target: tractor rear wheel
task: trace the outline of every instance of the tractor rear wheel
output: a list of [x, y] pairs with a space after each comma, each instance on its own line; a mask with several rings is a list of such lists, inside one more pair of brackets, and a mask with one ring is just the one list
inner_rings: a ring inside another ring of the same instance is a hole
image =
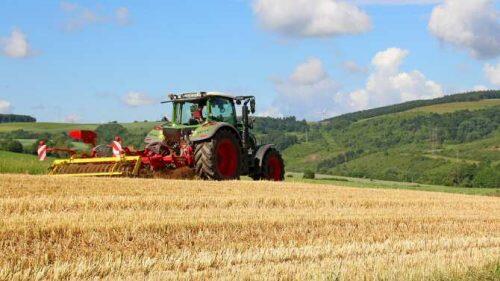
[[266, 153], [264, 157], [262, 162], [261, 173], [260, 177], [262, 180], [275, 181], [283, 181], [285, 172], [284, 167], [284, 162], [280, 153], [274, 148], [270, 148]]
[[240, 177], [241, 149], [236, 135], [227, 129], [221, 129], [216, 135], [209, 140], [197, 144], [195, 148], [195, 169], [196, 173], [200, 178], [210, 180], [230, 180], [239, 179]]

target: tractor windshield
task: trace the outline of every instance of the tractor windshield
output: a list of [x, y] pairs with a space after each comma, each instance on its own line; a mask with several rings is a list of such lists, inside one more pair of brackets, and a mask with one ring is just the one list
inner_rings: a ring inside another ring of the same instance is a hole
[[206, 105], [206, 100], [201, 101], [185, 102], [180, 102], [175, 104], [176, 116], [176, 123], [184, 125], [195, 125], [203, 123], [207, 119], [208, 111]]
[[226, 122], [232, 124], [236, 123], [235, 113], [235, 109], [232, 101], [228, 99], [219, 97], [216, 97], [210, 100], [210, 114], [211, 118], [215, 121], [222, 122]]

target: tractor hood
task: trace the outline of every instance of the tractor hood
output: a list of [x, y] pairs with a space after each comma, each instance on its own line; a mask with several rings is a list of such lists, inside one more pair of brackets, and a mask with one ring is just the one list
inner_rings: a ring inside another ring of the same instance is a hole
[[145, 139], [145, 143], [161, 142], [166, 140], [169, 141], [178, 140], [184, 136], [188, 136], [190, 141], [196, 142], [210, 138], [216, 133], [219, 128], [224, 127], [230, 127], [233, 131], [237, 132], [236, 128], [232, 125], [228, 123], [222, 122], [216, 122], [210, 121], [199, 125], [180, 125], [169, 123], [159, 126], [155, 127], [152, 131], [149, 132]]

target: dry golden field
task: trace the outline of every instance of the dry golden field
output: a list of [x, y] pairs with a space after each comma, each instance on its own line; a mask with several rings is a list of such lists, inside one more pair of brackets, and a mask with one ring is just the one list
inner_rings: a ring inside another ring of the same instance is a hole
[[361, 280], [500, 279], [500, 198], [399, 190], [363, 189], [296, 183], [171, 181], [167, 180], [59, 178], [43, 176], [0, 175], [0, 279], [96, 279], [100, 278], [136, 280], [143, 279], [236, 279]]

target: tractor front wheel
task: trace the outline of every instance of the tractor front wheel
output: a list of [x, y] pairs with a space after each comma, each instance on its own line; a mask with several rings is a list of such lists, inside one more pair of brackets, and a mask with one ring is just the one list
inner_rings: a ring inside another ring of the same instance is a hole
[[264, 180], [273, 181], [284, 181], [284, 175], [285, 171], [284, 166], [284, 162], [279, 152], [275, 148], [270, 148], [266, 153], [262, 161], [262, 165], [261, 170], [260, 179]]
[[195, 171], [200, 178], [210, 180], [232, 180], [240, 178], [240, 172], [241, 152], [239, 142], [236, 136], [230, 131], [226, 129], [222, 129], [211, 139], [197, 144], [195, 148]]

